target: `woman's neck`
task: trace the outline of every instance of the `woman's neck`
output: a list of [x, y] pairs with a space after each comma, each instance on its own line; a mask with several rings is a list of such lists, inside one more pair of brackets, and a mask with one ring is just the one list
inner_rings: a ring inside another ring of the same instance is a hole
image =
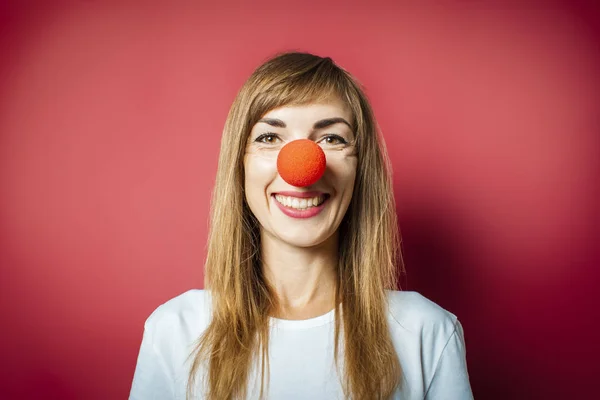
[[333, 235], [325, 242], [313, 247], [305, 248], [297, 247], [283, 242], [266, 234], [261, 234], [261, 244], [262, 268], [266, 278], [276, 292], [279, 304], [279, 309], [274, 311], [275, 317], [285, 319], [306, 319], [325, 314], [335, 306], [335, 289], [337, 278], [338, 248], [338, 235]]

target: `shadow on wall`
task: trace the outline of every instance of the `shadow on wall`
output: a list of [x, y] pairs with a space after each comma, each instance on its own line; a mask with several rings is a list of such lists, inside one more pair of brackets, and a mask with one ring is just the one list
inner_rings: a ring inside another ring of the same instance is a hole
[[400, 279], [402, 289], [418, 292], [457, 316], [465, 331], [468, 366], [474, 397], [488, 400], [521, 399], [532, 398], [531, 381], [530, 377], [501, 355], [502, 341], [494, 342], [509, 332], [498, 328], [503, 324], [492, 325], [493, 318], [490, 314], [488, 306], [493, 299], [486, 295], [486, 287], [490, 282], [476, 256], [477, 234], [469, 225], [466, 218], [457, 211], [437, 210], [429, 206], [398, 210], [399, 220], [402, 236], [402, 248], [406, 272]]

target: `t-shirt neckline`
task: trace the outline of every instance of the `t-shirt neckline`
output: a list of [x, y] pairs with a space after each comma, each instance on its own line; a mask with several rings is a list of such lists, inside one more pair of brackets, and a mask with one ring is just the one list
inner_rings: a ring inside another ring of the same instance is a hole
[[[326, 313], [322, 315], [315, 317], [307, 319], [301, 320], [292, 320], [270, 317], [269, 322], [271, 326], [283, 329], [293, 330], [314, 328], [320, 326], [333, 322], [335, 319], [335, 308]], [[341, 306], [340, 309], [341, 312]]]

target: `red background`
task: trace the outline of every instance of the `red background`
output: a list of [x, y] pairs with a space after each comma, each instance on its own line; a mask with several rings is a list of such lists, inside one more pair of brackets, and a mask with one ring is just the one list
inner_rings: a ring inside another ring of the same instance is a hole
[[0, 399], [110, 399], [127, 398], [145, 319], [157, 305], [193, 287], [201, 287], [210, 195], [214, 181], [221, 130], [236, 92], [255, 67], [277, 51], [296, 49], [331, 57], [366, 85], [393, 160], [395, 188], [407, 270], [402, 286], [422, 293], [460, 317], [466, 332], [468, 365], [476, 399], [582, 398], [592, 390], [598, 370], [598, 252], [600, 55], [597, 10], [585, 3], [571, 3], [443, 2], [395, 5], [391, 2], [371, 1], [358, 5], [330, 2], [325, 6], [313, 2], [205, 5], [191, 2], [159, 6], [153, 3], [83, 1], [54, 3], [8, 2], [1, 7], [0, 73]]

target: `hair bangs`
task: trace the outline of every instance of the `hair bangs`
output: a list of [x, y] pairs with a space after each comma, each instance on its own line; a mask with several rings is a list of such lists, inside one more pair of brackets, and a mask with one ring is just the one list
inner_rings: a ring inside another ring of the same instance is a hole
[[[289, 68], [287, 64], [276, 58], [268, 65], [256, 72], [262, 84], [257, 85], [257, 90], [249, 109], [249, 128], [256, 124], [260, 118], [269, 111], [279, 107], [294, 105], [302, 105], [314, 103], [324, 103], [335, 97], [347, 103], [348, 94], [351, 90], [351, 80], [340, 68], [336, 66], [330, 58], [325, 58], [310, 62], [302, 68], [298, 68], [297, 62], [293, 59], [294, 67], [293, 73]], [[283, 55], [279, 58], [289, 57], [291, 55]], [[269, 71], [266, 76], [260, 73]]]

